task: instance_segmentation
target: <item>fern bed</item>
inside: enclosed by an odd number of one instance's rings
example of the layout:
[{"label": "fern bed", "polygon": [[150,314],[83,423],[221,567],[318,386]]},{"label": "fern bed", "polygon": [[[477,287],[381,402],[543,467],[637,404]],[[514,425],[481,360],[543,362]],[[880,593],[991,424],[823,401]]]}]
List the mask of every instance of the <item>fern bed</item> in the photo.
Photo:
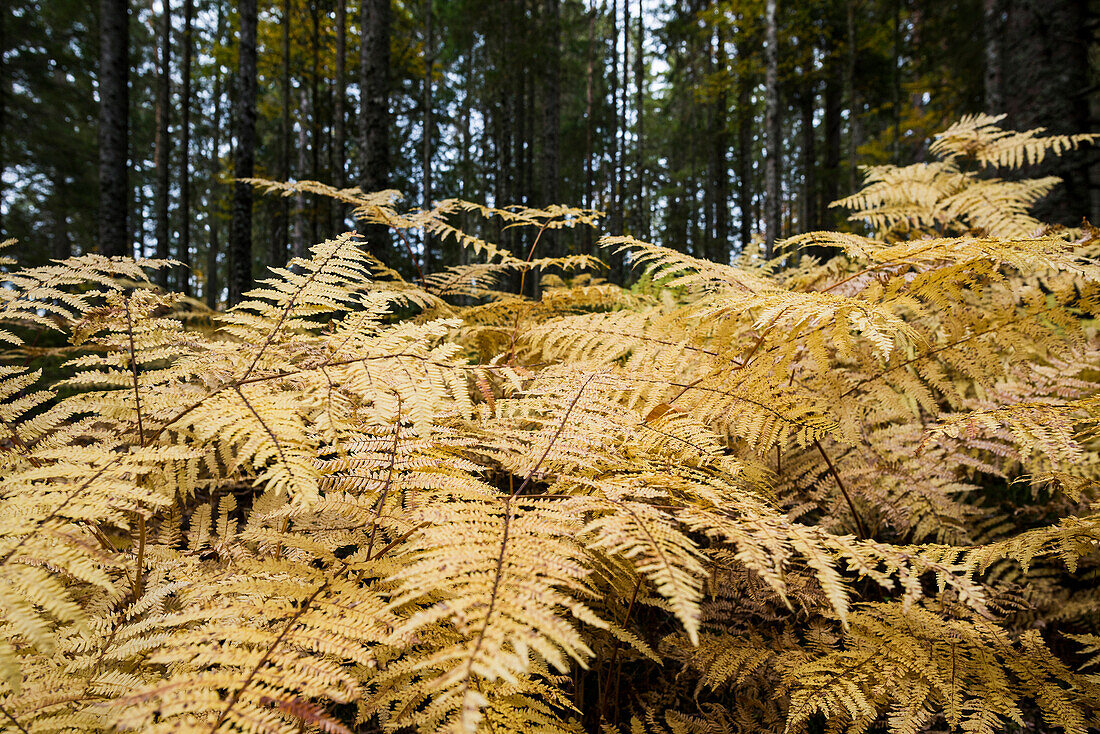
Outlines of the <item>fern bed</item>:
[{"label": "fern bed", "polygon": [[[448,224],[457,214],[527,231],[536,246],[542,234],[598,225],[598,213],[564,207],[501,210],[450,200],[429,211],[396,211],[390,191],[369,195],[317,185],[254,182],[278,193],[325,193],[353,206],[359,220],[457,241],[474,263],[407,281],[372,257],[352,232],[321,244],[259,284],[243,303],[220,315],[150,284],[151,263],[89,255],[22,271],[9,259],[0,296],[0,588],[0,726],[6,732],[558,732],[653,733],[1063,730],[1082,734],[1100,725],[1098,562],[1098,230],[1046,228],[1026,212],[1054,182],[1001,178],[1019,165],[1088,140],[1002,131],[993,117],[960,121],[932,144],[938,162],[868,170],[865,189],[841,203],[872,236],[822,231],[789,239],[779,260],[746,251],[734,264],[714,263],[624,236],[602,239],[647,276],[630,290],[600,280],[600,261],[587,255],[522,258]],[[24,337],[37,329],[64,334],[65,347],[29,347]]]}]

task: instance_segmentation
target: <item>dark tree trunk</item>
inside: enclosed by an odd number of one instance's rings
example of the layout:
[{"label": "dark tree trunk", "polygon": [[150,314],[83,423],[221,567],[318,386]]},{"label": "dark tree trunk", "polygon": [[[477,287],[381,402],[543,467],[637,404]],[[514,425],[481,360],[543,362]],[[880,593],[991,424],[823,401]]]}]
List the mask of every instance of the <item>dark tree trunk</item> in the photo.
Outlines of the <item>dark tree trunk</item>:
[{"label": "dark tree trunk", "polygon": [[[337,188],[343,188],[347,185],[346,178],[346,85],[346,0],[337,0],[336,9],[336,50],[335,67],[336,81],[333,116],[334,120],[333,182]],[[337,234],[345,230],[345,208],[339,201],[332,201],[333,227]]]},{"label": "dark tree trunk", "polygon": [[[299,178],[304,178],[309,164],[308,158],[310,145],[306,129],[306,122],[310,116],[310,101],[305,82],[299,85],[299,119],[297,135],[297,165],[299,173]],[[305,256],[307,248],[306,241],[307,211],[306,198],[304,192],[298,191],[294,196],[295,204],[294,219],[290,257],[295,258],[301,258]]]},{"label": "dark tree trunk", "polygon": [[811,79],[803,91],[800,100],[804,186],[800,228],[803,232],[816,230],[819,226],[816,174],[817,165],[816,154],[816,138],[814,129],[815,85]]},{"label": "dark tree trunk", "polygon": [[[548,58],[546,59],[544,93],[545,97],[542,130],[542,152],[541,173],[542,205],[560,204],[558,183],[560,154],[559,150],[561,59],[562,53],[560,15],[560,0],[544,0],[545,30],[547,37]],[[554,232],[547,232],[546,252],[553,255],[561,254],[560,243]]]},{"label": "dark tree trunk", "polygon": [[[432,207],[432,145],[433,125],[432,112],[433,98],[432,93],[434,60],[433,17],[432,0],[423,0],[425,44],[424,49],[425,74],[422,84],[423,99],[422,122],[423,131],[421,167],[422,171],[423,201],[422,207],[426,210]],[[430,235],[426,230],[423,234],[423,258],[426,272],[433,270],[434,263]]]},{"label": "dark tree trunk", "polygon": [[99,125],[98,133],[99,155],[99,195],[98,232],[99,250],[103,255],[120,256],[131,254],[127,223],[127,212],[131,194],[128,179],[128,118],[129,96],[128,82],[129,60],[128,0],[101,0],[100,6]]},{"label": "dark tree trunk", "polygon": [[[257,61],[256,41],[257,25],[257,0],[237,0],[240,20],[239,45],[238,88],[236,110],[236,150],[234,172],[236,178],[252,177],[254,172],[256,109]],[[232,306],[239,303],[243,295],[252,286],[252,213],[253,193],[250,184],[235,183],[229,249],[230,262],[229,285],[229,301]]]},{"label": "dark tree trunk", "polygon": [[180,243],[177,257],[182,265],[179,274],[179,290],[187,296],[192,296],[191,273],[191,206],[190,143],[191,129],[190,116],[191,100],[192,28],[194,6],[194,0],[184,0],[184,25],[182,41],[182,63],[181,112],[180,209]]},{"label": "dark tree trunk", "polygon": [[[218,260],[220,248],[220,229],[218,220],[222,212],[221,199],[217,191],[211,190],[209,193],[207,218],[209,233],[206,268],[205,300],[208,308],[216,309],[220,289],[218,275]],[[221,142],[223,77],[219,69],[215,75],[213,104],[214,105],[211,125],[212,145],[210,163],[210,181],[217,181],[221,174],[220,151]],[[220,43],[224,35],[224,7],[220,4],[218,6],[216,43]]]},{"label": "dark tree trunk", "polygon": [[[594,54],[594,35],[596,12],[593,4],[588,10],[587,64],[586,69],[586,106],[585,110],[586,132],[585,152],[584,193],[585,208],[594,209],[593,192],[593,148]],[[591,228],[584,227],[584,248],[586,253],[595,255]]]},{"label": "dark tree trunk", "polygon": [[[742,73],[738,80],[737,123],[737,173],[738,207],[740,211],[740,244],[743,252],[751,245],[754,219],[752,212],[752,172],[753,142],[752,131],[754,117],[751,98],[753,85],[745,70],[745,64],[741,63]],[[747,52],[746,43],[739,43],[738,54],[742,55]]]},{"label": "dark tree trunk", "polygon": [[[169,126],[171,35],[171,0],[163,0],[159,29],[158,48],[159,55],[157,85],[156,89],[154,161],[156,173],[156,218],[155,229],[156,243],[155,258],[165,259],[170,256],[169,244],[170,230],[169,213],[170,161],[170,145]],[[168,286],[168,269],[162,268],[157,271],[156,280],[163,288]]]},{"label": "dark tree trunk", "polygon": [[[311,35],[310,39],[311,57],[311,67],[309,93],[310,147],[310,177],[315,180],[321,179],[320,162],[320,155],[322,148],[320,129],[321,106],[319,89],[320,73],[320,10],[318,0],[310,0]],[[310,246],[321,241],[322,237],[320,230],[321,219],[315,196],[310,199]]]},{"label": "dark tree trunk", "polygon": [[[360,118],[362,189],[367,193],[388,188],[390,172],[389,143],[390,116],[389,111],[390,37],[391,0],[361,0],[361,64],[360,79],[361,101]],[[389,234],[386,226],[376,225],[366,229],[368,245],[375,254],[383,257],[389,253]]]},{"label": "dark tree trunk", "polygon": [[644,48],[645,26],[642,0],[638,1],[636,46],[634,59],[636,88],[636,118],[637,122],[636,135],[636,195],[638,215],[636,221],[636,236],[644,241],[649,239],[650,220],[646,192],[646,171],[644,126],[645,114],[646,73]]},{"label": "dark tree trunk", "polygon": [[1002,17],[1002,0],[984,0],[983,11],[984,52],[985,59],[984,82],[984,105],[986,113],[997,114],[1003,109],[1001,93],[1002,76],[1001,61]]},{"label": "dark tree trunk", "polygon": [[[7,13],[0,13],[0,202],[4,196],[4,176],[7,160],[5,148],[5,142],[9,134],[7,128],[7,111],[9,90],[6,63],[7,35],[6,30],[6,21]],[[4,226],[2,209],[0,212],[0,239],[4,238]]]},{"label": "dark tree trunk", "polygon": [[[722,85],[716,97],[714,108],[713,168],[714,174],[714,204],[715,208],[714,225],[714,259],[721,262],[728,262],[730,250],[729,213],[729,192],[728,158],[729,142],[727,133],[728,125],[728,101],[725,85]],[[729,65],[725,47],[725,39],[722,32],[719,28],[715,36],[716,50],[715,59],[717,68],[722,71]]]},{"label": "dark tree trunk", "polygon": [[[846,23],[847,55],[846,83],[849,104],[850,128],[848,158],[848,190],[853,193],[858,187],[858,147],[862,142],[862,125],[863,103],[856,77],[857,73],[858,44],[857,27],[855,21],[855,0],[849,0],[846,4]],[[826,108],[828,112],[828,100]]]},{"label": "dark tree trunk", "polygon": [[[277,150],[276,175],[280,181],[287,181],[291,178],[290,163],[291,113],[291,83],[289,59],[290,53],[290,20],[291,11],[290,0],[283,0],[281,9],[280,26],[281,33],[280,54],[280,110],[279,138]],[[290,199],[286,197],[279,197],[276,203],[272,226],[273,231],[268,244],[267,262],[270,267],[280,267],[285,265],[288,256]]]},{"label": "dark tree trunk", "polygon": [[778,61],[778,39],[776,15],[776,0],[766,0],[766,29],[765,126],[767,153],[765,168],[765,257],[771,259],[774,245],[779,236],[780,217],[779,212],[779,159],[781,143],[781,130],[779,114]]}]

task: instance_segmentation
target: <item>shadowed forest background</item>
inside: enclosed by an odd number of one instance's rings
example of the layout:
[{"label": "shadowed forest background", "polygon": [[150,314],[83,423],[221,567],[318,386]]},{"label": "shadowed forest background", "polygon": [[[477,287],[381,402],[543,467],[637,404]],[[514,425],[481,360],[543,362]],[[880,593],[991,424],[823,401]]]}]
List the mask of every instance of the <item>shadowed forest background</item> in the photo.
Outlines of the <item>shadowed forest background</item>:
[{"label": "shadowed forest background", "polygon": [[[492,206],[570,204],[605,211],[604,227],[725,263],[758,233],[770,242],[804,231],[852,227],[828,203],[856,191],[861,164],[921,162],[930,135],[968,112],[1007,113],[1003,127],[1078,134],[1097,128],[1097,3],[1084,0],[818,0],[811,2],[610,0],[396,1],[382,0],[156,1],[6,0],[0,18],[0,235],[19,239],[25,266],[87,252],[171,257],[184,264],[161,278],[213,306],[236,302],[253,276],[354,225],[344,208],[327,199],[259,197],[232,178],[309,179],[367,190],[397,189],[411,207],[454,196]],[[1038,219],[1071,225],[1100,218],[1100,180],[1096,149],[1087,146],[1025,173],[1061,176],[1065,183],[1036,207]],[[405,274],[460,262],[459,247],[415,239],[393,250],[386,231],[369,232],[370,248]],[[594,236],[587,228],[546,241],[547,254],[594,252]],[[505,232],[503,244],[519,252],[523,236]],[[610,278],[623,279],[622,263],[612,258]]]}]

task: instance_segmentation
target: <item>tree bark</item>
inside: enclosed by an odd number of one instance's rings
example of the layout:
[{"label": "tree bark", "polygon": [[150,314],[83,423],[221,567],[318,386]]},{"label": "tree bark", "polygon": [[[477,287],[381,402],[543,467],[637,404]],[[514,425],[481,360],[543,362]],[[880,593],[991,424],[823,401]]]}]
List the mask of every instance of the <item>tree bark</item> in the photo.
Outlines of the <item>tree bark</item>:
[{"label": "tree bark", "polygon": [[[239,44],[238,88],[236,118],[236,148],[234,174],[236,178],[252,177],[254,173],[256,109],[257,61],[256,39],[257,27],[257,0],[237,0],[240,20]],[[240,302],[244,293],[250,289],[252,282],[252,213],[253,193],[250,185],[238,182],[234,189],[230,243],[229,303],[234,305]]]},{"label": "tree bark", "polygon": [[[156,90],[154,160],[157,184],[156,189],[156,220],[155,229],[156,243],[155,258],[166,259],[170,256],[169,245],[170,224],[169,220],[170,150],[169,124],[171,36],[171,0],[162,0],[162,11],[160,19],[158,43],[158,73]],[[156,280],[163,288],[168,286],[168,269],[157,269]]]},{"label": "tree bark", "polygon": [[[423,131],[421,167],[422,171],[423,200],[422,207],[426,210],[432,207],[432,145],[433,125],[432,112],[433,98],[432,93],[434,60],[433,17],[432,0],[423,0],[425,42],[424,47],[424,59],[425,69],[423,81],[423,99],[422,122]],[[425,230],[423,234],[423,258],[425,265],[425,272],[430,272],[433,268],[433,256],[430,234]]]},{"label": "tree bark", "polygon": [[[220,249],[219,225],[218,217],[221,213],[221,199],[213,187],[209,193],[207,221],[209,233],[206,268],[206,281],[204,293],[207,306],[212,309],[216,309],[220,290],[218,276],[218,257]],[[210,180],[216,183],[221,173],[220,154],[221,139],[223,78],[220,69],[215,74],[213,99],[214,105],[211,123],[212,146],[210,162]],[[215,43],[220,43],[224,35],[224,12],[222,4],[218,4]]]},{"label": "tree bark", "polygon": [[[4,196],[4,174],[6,170],[7,159],[5,148],[5,143],[9,134],[7,128],[7,111],[9,90],[6,60],[7,39],[6,22],[7,13],[0,13],[0,202]],[[0,238],[4,238],[4,228],[3,213],[0,209]]]},{"label": "tree bark", "polygon": [[[297,165],[300,178],[304,178],[309,164],[308,159],[309,141],[306,129],[306,122],[309,117],[310,101],[306,85],[300,82],[299,91],[299,115],[297,135]],[[295,195],[294,223],[291,241],[290,258],[301,258],[305,256],[307,247],[306,242],[306,226],[307,208],[305,194],[298,190]]]},{"label": "tree bark", "polygon": [[777,4],[776,0],[766,0],[766,29],[765,124],[767,151],[765,170],[765,258],[772,258],[774,245],[779,235],[779,159],[781,142],[780,135],[778,73],[778,61]]},{"label": "tree bark", "polygon": [[849,104],[850,127],[848,159],[848,192],[855,192],[859,184],[858,171],[858,147],[862,142],[862,122],[863,104],[856,78],[858,53],[857,44],[858,40],[855,13],[856,0],[847,0],[846,7],[847,64],[846,75],[846,82]]},{"label": "tree bark", "polygon": [[646,199],[646,175],[644,122],[645,118],[644,112],[646,88],[646,74],[644,45],[645,33],[644,10],[642,0],[638,0],[636,46],[634,59],[636,88],[636,161],[635,165],[637,210],[636,235],[639,239],[649,240],[650,216]]},{"label": "tree bark", "polygon": [[[730,251],[729,214],[729,174],[728,156],[729,144],[727,132],[728,124],[728,99],[725,85],[720,85],[714,106],[713,168],[714,174],[714,205],[715,209],[714,224],[714,256],[717,261],[728,263]],[[722,30],[718,27],[715,34],[715,66],[721,73],[729,65],[725,47],[725,40]]]},{"label": "tree bark", "polygon": [[[276,176],[281,181],[287,181],[291,178],[290,163],[290,141],[292,133],[291,116],[290,37],[291,9],[290,0],[282,0],[280,26],[280,111],[279,138],[277,149]],[[272,225],[273,231],[268,244],[267,262],[270,267],[280,267],[286,264],[289,247],[289,228],[290,200],[286,197],[279,197],[276,203]]]},{"label": "tree bark", "polygon": [[815,85],[812,80],[808,80],[800,99],[804,183],[801,231],[806,232],[818,229],[819,225],[816,174],[817,163],[816,156],[816,139],[814,127]]},{"label": "tree bark", "polygon": [[100,60],[98,81],[100,101],[98,138],[99,150],[99,196],[98,237],[100,254],[118,256],[131,254],[127,223],[127,214],[130,197],[128,174],[128,118],[129,96],[128,81],[129,61],[128,0],[100,0]]},{"label": "tree bark", "polygon": [[747,53],[747,44],[743,40],[738,47],[741,73],[738,79],[737,122],[737,183],[738,207],[740,211],[740,231],[741,249],[745,251],[751,246],[754,217],[752,213],[752,170],[753,142],[752,129],[754,118],[751,95],[753,85],[748,73],[744,57]]},{"label": "tree bark", "polygon": [[[333,181],[336,188],[344,188],[346,184],[346,85],[346,23],[347,17],[346,0],[337,0],[336,9],[336,52],[335,65],[336,83],[333,115],[334,119],[334,150]],[[332,201],[333,229],[338,234],[345,230],[345,208],[339,201]]]},{"label": "tree bark", "polygon": [[[544,92],[545,98],[542,131],[542,160],[541,164],[542,180],[541,184],[542,198],[540,205],[560,204],[559,197],[560,154],[559,147],[559,136],[561,108],[561,59],[562,55],[560,5],[560,0],[544,0],[545,30],[547,38],[548,57],[546,61]],[[546,235],[551,235],[546,244],[545,251],[552,255],[562,254],[559,239],[555,233],[547,231]]]},{"label": "tree bark", "polygon": [[191,125],[190,118],[191,102],[192,30],[194,6],[194,0],[184,0],[184,19],[182,59],[181,115],[180,206],[180,243],[177,257],[181,263],[178,289],[187,296],[192,296],[191,273],[191,202],[190,147]]},{"label": "tree bark", "polygon": [[[593,139],[594,59],[594,35],[596,12],[594,4],[587,9],[588,23],[586,81],[586,104],[585,111],[586,133],[585,154],[584,193],[585,208],[594,209],[593,192]],[[587,254],[594,254],[592,231],[590,227],[584,227],[584,249]]]},{"label": "tree bark", "polygon": [[[368,193],[388,188],[390,172],[389,141],[390,116],[389,110],[390,29],[391,15],[390,0],[361,0],[360,10],[361,24],[360,118],[362,189]],[[368,245],[375,254],[383,257],[389,253],[389,233],[385,226],[377,225],[366,228]]]},{"label": "tree bark", "polygon": [[1001,95],[1001,80],[1002,76],[1000,47],[1002,32],[1001,16],[1002,12],[1002,0],[984,0],[983,13],[984,48],[985,54],[984,93],[984,104],[986,113],[997,114],[1002,110],[1003,106]]}]

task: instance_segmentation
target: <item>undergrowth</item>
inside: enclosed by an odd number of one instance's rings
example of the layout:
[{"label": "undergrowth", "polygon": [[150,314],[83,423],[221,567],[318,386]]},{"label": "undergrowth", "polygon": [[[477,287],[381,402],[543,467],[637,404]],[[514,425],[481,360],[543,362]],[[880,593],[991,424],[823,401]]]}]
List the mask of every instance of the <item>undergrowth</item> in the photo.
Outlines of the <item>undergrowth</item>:
[{"label": "undergrowth", "polygon": [[[390,191],[369,195],[312,184],[255,183],[285,195],[300,190],[343,199],[361,221],[456,242],[475,262],[408,281],[372,258],[352,232],[323,243],[260,283],[241,304],[216,316],[149,283],[149,263],[90,255],[2,275],[0,399],[0,725],[6,731],[478,732],[750,732],[1059,729],[1082,734],[1098,724],[1098,441],[1098,230],[1045,228],[1026,211],[1054,182],[1001,179],[1002,173],[1085,140],[1001,131],[992,117],[966,118],[936,140],[937,163],[869,169],[867,187],[842,203],[874,236],[822,231],[789,239],[780,262],[747,251],[733,264],[714,263],[628,237],[605,237],[647,280],[631,291],[601,281],[599,261],[587,256],[538,257],[542,233],[597,225],[597,213],[565,207],[502,210],[449,200],[428,211],[397,211]],[[448,224],[461,212],[530,231],[530,257],[517,256]],[[28,344],[38,330],[64,334],[65,346]],[[800,254],[805,246],[836,248],[827,263]],[[539,274],[539,298],[521,295]],[[34,365],[52,358],[51,380]]]}]

